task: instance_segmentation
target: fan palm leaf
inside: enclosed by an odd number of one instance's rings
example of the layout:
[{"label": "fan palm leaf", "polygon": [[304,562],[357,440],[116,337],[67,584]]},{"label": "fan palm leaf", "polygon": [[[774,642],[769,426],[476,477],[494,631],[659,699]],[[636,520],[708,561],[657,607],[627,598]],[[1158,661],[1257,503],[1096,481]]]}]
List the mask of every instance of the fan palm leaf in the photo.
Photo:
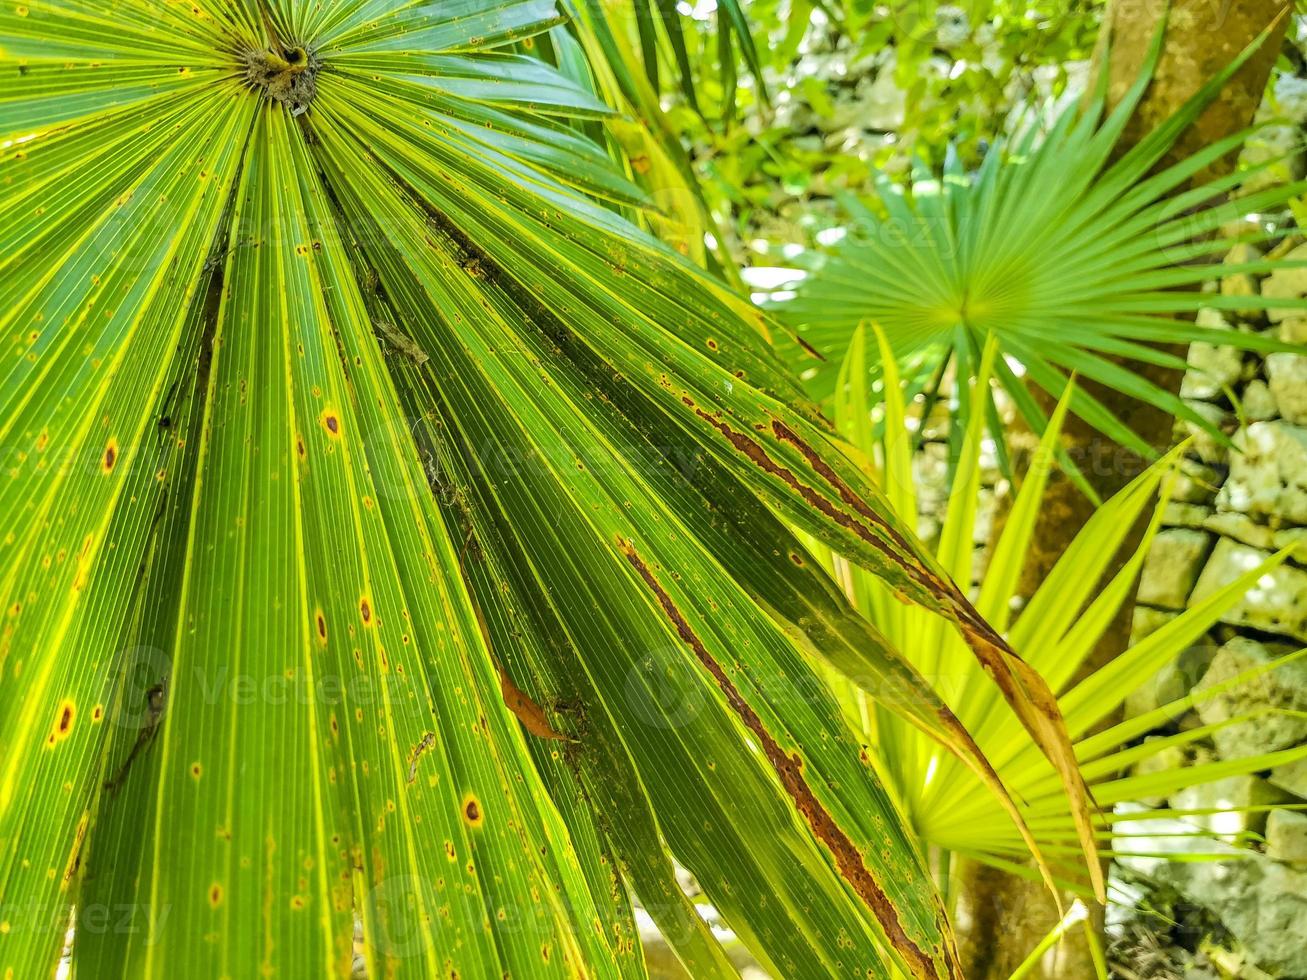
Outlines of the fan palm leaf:
[{"label": "fan palm leaf", "polygon": [[[1117,143],[1151,77],[1163,37],[1160,32],[1139,81],[1109,113],[1102,87],[1082,106],[1070,106],[1042,136],[1037,127],[991,150],[975,174],[963,174],[951,158],[942,175],[920,173],[908,192],[881,179],[873,206],[846,195],[848,234],[828,255],[811,257],[808,273],[778,309],[812,346],[835,358],[809,369],[810,389],[819,400],[832,396],[841,354],[858,323],[875,322],[884,330],[895,357],[912,369],[916,391],[928,386],[943,361],[951,361],[960,377],[974,376],[987,336],[999,338],[995,375],[1026,421],[1040,433],[1047,420],[1027,384],[1060,398],[1072,373],[1153,404],[1225,441],[1227,437],[1178,396],[1130,369],[1130,360],[1184,369],[1183,346],[1198,341],[1262,352],[1292,348],[1268,334],[1195,325],[1193,315],[1200,309],[1301,308],[1303,300],[1227,296],[1199,288],[1229,274],[1261,273],[1298,264],[1279,258],[1224,264],[1212,261],[1236,243],[1255,244],[1274,232],[1257,226],[1233,240],[1213,234],[1248,214],[1284,208],[1307,188],[1301,180],[1239,194],[1244,181],[1278,164],[1273,160],[1224,176],[1200,178],[1205,169],[1237,150],[1257,129],[1243,130],[1171,166],[1157,167],[1183,131],[1199,116],[1263,39],[1259,39],[1135,147],[1117,155]],[[1082,386],[1073,389],[1072,411],[1111,439],[1151,459],[1155,451]],[[991,397],[985,406],[997,439],[1002,435]]]},{"label": "fan palm leaf", "polygon": [[[11,355],[0,375],[0,428],[6,447],[0,648],[0,966],[19,977],[49,974],[72,927],[74,967],[102,976],[341,975],[350,971],[356,920],[371,975],[640,975],[626,886],[633,887],[696,976],[727,973],[722,950],[675,884],[672,856],[690,868],[761,961],[782,975],[955,975],[951,936],[918,847],[819,677],[813,659],[829,659],[961,755],[1004,796],[973,741],[919,674],[841,599],[777,513],[957,626],[1068,785],[1087,854],[1095,853],[1081,781],[1049,691],[984,622],[836,443],[761,337],[768,326],[757,312],[615,211],[643,207],[645,197],[571,121],[608,116],[587,88],[521,53],[563,20],[551,0],[290,3],[37,0],[0,8],[0,66],[11,79],[0,99],[0,308]],[[130,909],[128,924],[106,929],[102,910]]]},{"label": "fan palm leaf", "polygon": [[[1248,721],[1246,715],[1134,743],[1202,702],[1307,655],[1307,650],[1252,669],[1130,719],[1108,724],[1125,700],[1202,639],[1219,618],[1288,557],[1288,549],[1265,559],[1127,649],[1122,655],[1078,681],[1075,676],[1115,618],[1137,578],[1166,508],[1169,482],[1182,447],[1156,463],[1099,508],[1026,603],[1017,602],[1017,583],[1033,537],[1040,499],[1055,461],[1058,433],[1074,396],[1067,390],[1054,411],[976,589],[977,607],[1052,684],[1075,741],[1077,756],[1097,803],[1105,854],[1168,857],[1178,837],[1220,838],[1196,820],[1189,830],[1169,828],[1153,840],[1144,828],[1159,821],[1179,822],[1202,815],[1173,808],[1115,813],[1116,807],[1233,775],[1253,773],[1307,756],[1304,747],[1148,773],[1133,772],[1141,761],[1210,736],[1216,728]],[[1086,889],[1076,858],[1076,829],[1049,763],[1026,747],[1020,729],[997,711],[983,676],[955,639],[916,609],[903,607],[859,569],[840,568],[856,601],[893,641],[915,640],[917,660],[930,675],[948,679],[946,701],[973,733],[1005,782],[1015,790],[1028,823],[1048,850],[1057,879],[1070,889]],[[945,854],[960,854],[1027,876],[1035,873],[1021,862],[1027,848],[1002,810],[976,791],[975,779],[880,705],[874,713],[875,753],[922,839]],[[843,366],[837,404],[840,429],[880,461],[879,476],[900,515],[917,512],[902,382],[895,375],[885,334],[875,338],[888,369],[882,405],[885,436],[873,436],[869,398],[856,382],[865,377],[866,333],[859,329]],[[960,443],[936,555],[958,581],[972,577],[975,533],[979,518],[983,412],[998,343],[990,339],[971,389],[969,423]],[[1099,584],[1132,527],[1147,516],[1147,532],[1124,565],[1099,589]],[[1213,844],[1211,855],[1229,853]]]}]

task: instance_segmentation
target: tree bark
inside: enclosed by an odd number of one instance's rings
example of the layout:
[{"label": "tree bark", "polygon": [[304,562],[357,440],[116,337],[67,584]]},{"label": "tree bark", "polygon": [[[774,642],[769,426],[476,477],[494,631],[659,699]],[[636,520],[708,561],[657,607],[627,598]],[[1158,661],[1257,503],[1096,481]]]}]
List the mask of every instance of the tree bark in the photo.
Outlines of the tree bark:
[{"label": "tree bark", "polygon": [[[1123,152],[1160,124],[1269,26],[1274,33],[1228,83],[1219,97],[1180,138],[1161,165],[1165,167],[1250,124],[1271,73],[1289,17],[1287,0],[1172,0],[1161,57],[1152,81],[1122,137],[1117,152]],[[958,870],[958,936],[965,975],[973,980],[997,980],[1008,977],[1056,923],[1056,911],[1042,884],[966,861]],[[1107,70],[1109,106],[1116,104],[1138,76],[1165,11],[1163,0],[1112,0],[1101,33],[1111,46],[1099,43],[1094,74]],[[1095,506],[1060,472],[1050,476],[1019,587],[1021,596],[1030,597],[1092,514]],[[1062,442],[1102,500],[1114,495],[1147,467],[1149,461],[1112,442],[1079,418],[1068,416]],[[1170,446],[1174,419],[1167,412],[1086,380],[1081,384],[1156,451]],[[1030,976],[1061,980],[1095,976],[1082,932],[1073,929]],[[1081,677],[1120,655],[1128,643],[1134,603],[1133,591],[1081,670]],[[1183,373],[1132,361],[1121,363],[1166,390],[1178,392]],[[1106,575],[1113,576],[1141,541],[1144,522],[1135,527]],[[1211,166],[1205,176],[1230,172],[1237,161],[1237,152]],[[1052,411],[1052,400],[1036,391],[1043,410]],[[1028,433],[1012,433],[1015,442],[1030,441]]]}]

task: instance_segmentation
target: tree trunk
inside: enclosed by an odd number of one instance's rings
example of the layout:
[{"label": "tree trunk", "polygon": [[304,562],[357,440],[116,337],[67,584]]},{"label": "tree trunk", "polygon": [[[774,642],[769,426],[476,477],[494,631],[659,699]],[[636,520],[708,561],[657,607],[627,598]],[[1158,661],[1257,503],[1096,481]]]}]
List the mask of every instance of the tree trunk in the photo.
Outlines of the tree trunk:
[{"label": "tree trunk", "polygon": [[[1261,100],[1288,21],[1286,0],[1172,0],[1162,56],[1153,80],[1122,137],[1118,152],[1124,151],[1163,121],[1273,23],[1274,34],[1228,83],[1222,94],[1174,145],[1163,167],[1249,125]],[[1056,923],[1056,911],[1043,885],[966,861],[959,869],[958,931],[965,975],[973,980],[1000,980],[1011,973]],[[1095,506],[1066,478],[1055,472],[1048,481],[1019,593],[1030,596],[1092,514]],[[1115,105],[1138,76],[1166,8],[1162,0],[1113,0],[1103,24],[1102,37],[1111,41],[1107,60],[1109,105]],[[1114,443],[1077,417],[1068,416],[1062,441],[1101,499],[1114,495],[1146,467],[1149,461]],[[1166,412],[1089,381],[1080,383],[1147,443],[1160,451],[1170,446],[1174,419]],[[1073,929],[1030,976],[1061,980],[1095,976],[1082,932]],[[1082,669],[1085,675],[1122,653],[1128,642],[1134,602],[1133,591]],[[1182,373],[1135,361],[1124,364],[1167,391],[1178,392]],[[1107,574],[1111,577],[1140,544],[1144,522],[1135,527]],[[1207,176],[1231,171],[1238,156],[1234,154],[1208,169]],[[1102,71],[1106,45],[1100,43],[1094,74]],[[1052,411],[1051,399],[1036,392],[1044,411]]]}]

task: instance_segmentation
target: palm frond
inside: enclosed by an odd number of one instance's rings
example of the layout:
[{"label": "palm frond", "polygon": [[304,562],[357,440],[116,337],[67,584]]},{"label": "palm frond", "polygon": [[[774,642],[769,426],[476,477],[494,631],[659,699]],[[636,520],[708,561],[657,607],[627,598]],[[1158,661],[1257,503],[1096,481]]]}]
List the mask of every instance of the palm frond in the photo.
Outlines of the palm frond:
[{"label": "palm frond", "polygon": [[[960,376],[968,376],[988,336],[999,338],[998,378],[1027,422],[1040,433],[1048,420],[1025,388],[1030,383],[1059,398],[1074,373],[1163,408],[1225,440],[1215,427],[1174,394],[1128,368],[1122,359],[1184,368],[1170,347],[1200,341],[1262,352],[1289,348],[1266,333],[1218,330],[1191,322],[1198,309],[1296,307],[1304,301],[1229,297],[1200,288],[1234,272],[1260,273],[1296,264],[1287,260],[1260,260],[1232,266],[1214,262],[1232,243],[1213,234],[1246,214],[1283,208],[1307,189],[1307,182],[1290,182],[1240,195],[1241,184],[1275,162],[1189,187],[1188,182],[1213,162],[1237,150],[1256,130],[1242,131],[1178,163],[1153,172],[1168,150],[1257,46],[1253,45],[1137,146],[1114,159],[1117,141],[1152,72],[1152,60],[1132,90],[1109,114],[1101,90],[1083,107],[1071,106],[1039,138],[1035,129],[994,148],[974,174],[961,173],[952,162],[939,174],[920,173],[906,192],[882,179],[874,203],[845,198],[848,222],[845,238],[826,256],[810,256],[805,274],[778,310],[810,344],[835,359],[811,368],[810,389],[819,400],[832,397],[839,356],[859,322],[875,322],[885,331],[895,357],[927,375],[951,359]],[[1073,391],[1072,411],[1116,442],[1151,458],[1153,450],[1082,386]],[[1254,229],[1240,240],[1253,243],[1272,234]],[[958,424],[968,424],[965,404]]]},{"label": "palm frond", "polygon": [[[1100,507],[1011,624],[1019,572],[1025,562],[1044,486],[1055,462],[1058,432],[1075,396],[1067,390],[1051,418],[978,585],[977,608],[1060,693],[1058,703],[1076,741],[1076,756],[1100,810],[1096,822],[1111,855],[1117,804],[1170,794],[1215,779],[1254,772],[1307,755],[1304,747],[1242,759],[1122,776],[1143,760],[1210,735],[1217,729],[1249,719],[1242,717],[1134,745],[1134,741],[1202,702],[1303,656],[1307,651],[1253,668],[1152,711],[1093,733],[1127,698],[1188,649],[1263,576],[1289,556],[1287,550],[1267,559],[1135,644],[1121,656],[1073,685],[1072,679],[1112,621],[1139,571],[1166,505],[1166,490],[1179,450],[1150,467],[1130,485]],[[1017,799],[1022,823],[1011,820],[996,797],[978,793],[977,778],[881,706],[870,729],[878,759],[912,821],[929,845],[1029,876],[1037,873],[1019,860],[1029,850],[1021,835],[1032,832],[1050,861],[1055,881],[1080,891],[1086,884],[1075,858],[1076,827],[1047,760],[1030,751],[1023,733],[995,709],[988,683],[956,638],[915,609],[904,607],[862,571],[837,565],[859,607],[885,631],[890,643],[911,644],[915,661],[928,676],[943,678],[942,694]],[[916,492],[908,477],[913,449],[902,396],[908,386],[899,380],[886,350],[882,434],[874,437],[867,396],[851,394],[859,377],[863,330],[858,330],[841,376],[839,428],[852,440],[875,454],[880,479],[903,513],[915,509],[903,499]],[[970,394],[972,409],[956,463],[936,557],[959,582],[970,579],[979,506],[979,465],[984,417],[978,406],[989,390],[996,341],[991,337]],[[1100,591],[1103,572],[1152,500],[1150,528],[1132,556]],[[1149,848],[1146,834],[1124,830],[1132,852],[1166,856],[1166,847]],[[1164,807],[1146,819],[1186,820],[1193,815]],[[1222,836],[1196,824],[1191,833],[1204,837]],[[1146,818],[1133,811],[1119,818],[1131,824]]]},{"label": "palm frond", "polygon": [[[0,654],[0,893],[27,918],[9,925],[0,965],[21,977],[49,974],[72,924],[74,968],[100,976],[347,975],[357,918],[369,973],[640,976],[626,886],[633,886],[696,976],[726,973],[722,951],[676,887],[672,858],[687,866],[763,963],[782,975],[952,976],[956,962],[946,917],[914,839],[811,661],[835,663],[978,768],[987,765],[924,678],[827,584],[778,513],[958,629],[1067,783],[1092,867],[1095,849],[1069,739],[1048,691],[980,617],[835,440],[764,341],[762,315],[619,213],[645,201],[584,128],[608,111],[583,82],[522,54],[564,21],[552,0],[287,3],[34,0],[0,9],[0,169],[0,312],[12,355],[0,375],[0,432],[12,448],[1,493],[4,618]],[[148,929],[102,931],[84,912],[109,906],[140,909]]]}]

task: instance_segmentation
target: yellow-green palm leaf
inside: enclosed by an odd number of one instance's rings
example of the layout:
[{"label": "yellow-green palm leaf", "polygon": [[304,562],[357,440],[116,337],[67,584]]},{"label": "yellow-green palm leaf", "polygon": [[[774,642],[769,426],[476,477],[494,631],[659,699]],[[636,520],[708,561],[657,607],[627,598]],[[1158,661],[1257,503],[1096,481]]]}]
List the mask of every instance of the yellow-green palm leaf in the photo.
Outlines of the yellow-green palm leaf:
[{"label": "yellow-green palm leaf", "polygon": [[[811,663],[829,657],[983,772],[984,760],[929,686],[831,587],[773,508],[957,626],[1003,678],[1021,667],[828,435],[763,341],[760,315],[613,211],[644,200],[570,119],[603,119],[605,106],[531,54],[533,37],[562,23],[552,0],[282,3],[37,0],[0,7],[0,308],[9,357],[0,371],[0,432],[8,449],[1,488],[0,593],[0,967],[22,978],[50,973],[72,923],[74,967],[94,976],[345,975],[358,921],[370,975],[641,975],[626,888],[633,887],[696,977],[726,973],[725,955],[675,884],[672,856],[688,866],[758,958],[782,975],[953,974],[952,939],[919,851]],[[1071,750],[1059,718],[1032,707],[1047,690],[1007,688],[1005,695],[1065,773]]]}]

